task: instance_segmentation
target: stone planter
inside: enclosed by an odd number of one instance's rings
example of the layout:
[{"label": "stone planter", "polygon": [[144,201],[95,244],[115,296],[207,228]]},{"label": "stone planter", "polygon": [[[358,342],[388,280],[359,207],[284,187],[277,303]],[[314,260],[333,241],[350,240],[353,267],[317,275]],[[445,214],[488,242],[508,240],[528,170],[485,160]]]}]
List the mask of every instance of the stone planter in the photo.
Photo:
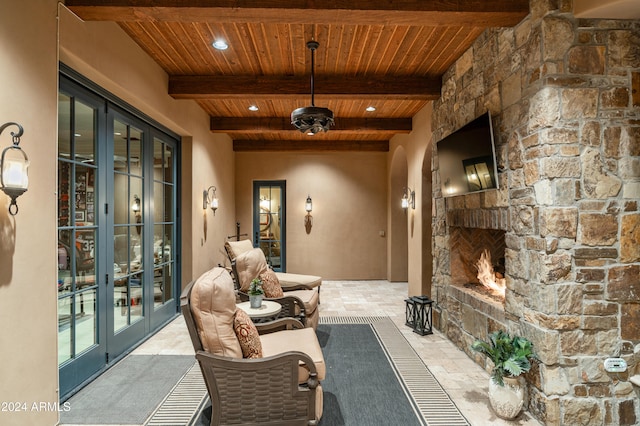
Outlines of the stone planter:
[{"label": "stone planter", "polygon": [[494,412],[500,417],[504,419],[513,419],[519,414],[522,409],[524,402],[525,382],[522,377],[504,377],[504,386],[500,386],[490,378],[489,381],[489,399]]},{"label": "stone planter", "polygon": [[254,309],[257,309],[261,307],[262,303],[263,295],[250,295],[249,297],[250,303],[250,307]]}]

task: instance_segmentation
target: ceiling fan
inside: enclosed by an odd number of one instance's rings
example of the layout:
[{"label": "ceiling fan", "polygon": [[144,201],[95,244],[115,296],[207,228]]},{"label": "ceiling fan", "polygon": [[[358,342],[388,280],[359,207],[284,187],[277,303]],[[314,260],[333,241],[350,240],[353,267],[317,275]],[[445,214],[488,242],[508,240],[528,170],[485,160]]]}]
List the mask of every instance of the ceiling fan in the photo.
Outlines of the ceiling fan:
[{"label": "ceiling fan", "polygon": [[315,51],[319,46],[318,41],[311,41],[307,42],[307,47],[311,52],[311,106],[303,107],[295,109],[291,114],[291,123],[300,131],[309,135],[314,135],[320,132],[327,132],[334,123],[334,116],[332,111],[327,108],[320,107],[316,107],[314,103],[314,81]]}]

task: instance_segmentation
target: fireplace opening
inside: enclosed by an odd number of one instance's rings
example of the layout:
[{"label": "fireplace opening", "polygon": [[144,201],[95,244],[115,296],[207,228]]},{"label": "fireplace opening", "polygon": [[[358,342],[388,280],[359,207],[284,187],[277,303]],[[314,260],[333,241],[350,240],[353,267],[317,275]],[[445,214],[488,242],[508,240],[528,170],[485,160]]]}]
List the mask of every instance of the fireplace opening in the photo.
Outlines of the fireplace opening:
[{"label": "fireplace opening", "polygon": [[[478,272],[477,277],[480,283],[481,284],[495,295],[504,299],[506,287],[506,280],[504,277],[504,272],[497,271],[493,264],[489,250],[485,249],[480,256],[475,265]],[[502,263],[504,263],[504,258],[502,258]]]},{"label": "fireplace opening", "polygon": [[453,285],[463,287],[503,305],[506,285],[505,268],[505,231],[501,230],[457,227],[451,226],[450,232],[451,279]]}]

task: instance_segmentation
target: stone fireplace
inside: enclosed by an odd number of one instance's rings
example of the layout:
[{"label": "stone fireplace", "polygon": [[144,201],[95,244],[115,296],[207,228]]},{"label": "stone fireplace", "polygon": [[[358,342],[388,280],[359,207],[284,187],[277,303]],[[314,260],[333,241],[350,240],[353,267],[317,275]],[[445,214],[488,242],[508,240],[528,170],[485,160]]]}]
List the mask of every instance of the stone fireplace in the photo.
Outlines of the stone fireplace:
[{"label": "stone fireplace", "polygon": [[[640,422],[639,388],[630,381],[627,373],[608,374],[603,367],[604,358],[621,357],[633,363],[634,347],[640,343],[640,136],[640,21],[580,20],[573,17],[571,0],[530,0],[530,15],[514,28],[486,31],[444,75],[441,98],[435,102],[432,119],[433,138],[436,142],[488,110],[492,114],[496,147],[499,189],[448,198],[443,197],[435,145],[433,151],[433,272],[431,294],[434,301],[434,326],[484,367],[486,359],[469,349],[473,341],[499,329],[527,337],[533,342],[540,361],[528,375],[528,411],[545,424],[632,425]],[[472,258],[478,255],[480,242],[488,243],[494,262],[503,257],[507,291],[503,303],[464,285],[474,280]]]}]

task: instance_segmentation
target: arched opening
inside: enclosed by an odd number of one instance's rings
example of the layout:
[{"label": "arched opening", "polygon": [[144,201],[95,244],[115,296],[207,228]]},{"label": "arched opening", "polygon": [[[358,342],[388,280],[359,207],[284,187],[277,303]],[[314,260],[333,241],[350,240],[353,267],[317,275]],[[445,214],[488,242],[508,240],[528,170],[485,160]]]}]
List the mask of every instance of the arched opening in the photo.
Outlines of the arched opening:
[{"label": "arched opening", "polygon": [[406,153],[403,147],[398,147],[393,155],[390,168],[389,189],[389,208],[388,237],[387,270],[388,280],[393,282],[404,281],[408,281],[408,220],[407,212],[401,208],[401,201],[403,190],[407,185],[408,170],[408,166]]}]

